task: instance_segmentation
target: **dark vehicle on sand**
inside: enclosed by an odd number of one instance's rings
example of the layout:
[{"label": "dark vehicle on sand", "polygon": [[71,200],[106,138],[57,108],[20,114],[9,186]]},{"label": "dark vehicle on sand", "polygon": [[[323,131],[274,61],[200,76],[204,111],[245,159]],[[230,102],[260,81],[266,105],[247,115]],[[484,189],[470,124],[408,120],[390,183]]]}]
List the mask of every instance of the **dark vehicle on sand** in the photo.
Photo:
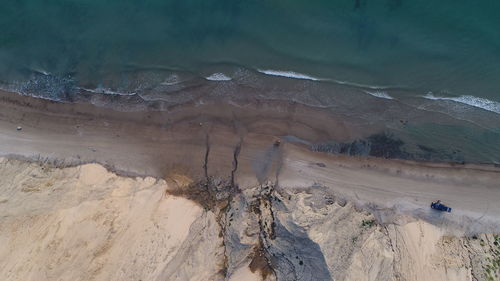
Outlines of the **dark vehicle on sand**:
[{"label": "dark vehicle on sand", "polygon": [[451,212],[452,209],[449,207],[443,204],[442,204],[440,200],[435,201],[437,202],[432,202],[431,204],[431,208],[440,211],[447,212]]}]

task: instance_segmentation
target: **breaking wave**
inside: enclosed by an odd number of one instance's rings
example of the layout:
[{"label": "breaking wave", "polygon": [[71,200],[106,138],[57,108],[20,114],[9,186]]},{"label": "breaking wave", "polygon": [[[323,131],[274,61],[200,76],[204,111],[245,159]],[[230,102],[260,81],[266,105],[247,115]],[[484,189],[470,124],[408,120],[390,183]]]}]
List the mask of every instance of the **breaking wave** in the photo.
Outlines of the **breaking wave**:
[{"label": "breaking wave", "polygon": [[285,77],[289,78],[298,79],[310,80],[315,81],[323,81],[327,79],[320,78],[301,73],[291,71],[271,70],[267,70],[257,69],[258,72],[268,75]]},{"label": "breaking wave", "polygon": [[483,98],[467,95],[456,97],[446,97],[436,96],[431,93],[426,94],[428,95],[423,96],[424,98],[432,100],[448,100],[469,105],[475,107],[479,108],[500,114],[500,102],[490,100]]},{"label": "breaking wave", "polygon": [[325,78],[316,77],[311,75],[292,71],[273,70],[269,69],[270,70],[257,69],[258,72],[264,74],[274,76],[285,77],[295,79],[301,79],[305,80],[318,81],[329,82],[341,85],[349,86],[362,89],[367,89],[374,90],[367,93],[380,98],[393,99],[386,93],[381,95],[382,90],[389,89],[406,88],[402,86],[389,86],[371,85],[358,83],[347,81]]},{"label": "breaking wave", "polygon": [[365,91],[365,93],[366,93],[373,96],[379,98],[388,99],[393,100],[391,99],[395,99],[386,92],[382,91]]},{"label": "breaking wave", "polygon": [[229,81],[233,79],[222,73],[214,73],[207,77],[205,77],[206,80],[213,81]]},{"label": "breaking wave", "polygon": [[110,89],[101,87],[99,87],[95,89],[82,88],[78,88],[80,89],[89,92],[99,94],[117,95],[124,96],[129,96],[136,95],[136,93],[126,93],[114,91]]}]

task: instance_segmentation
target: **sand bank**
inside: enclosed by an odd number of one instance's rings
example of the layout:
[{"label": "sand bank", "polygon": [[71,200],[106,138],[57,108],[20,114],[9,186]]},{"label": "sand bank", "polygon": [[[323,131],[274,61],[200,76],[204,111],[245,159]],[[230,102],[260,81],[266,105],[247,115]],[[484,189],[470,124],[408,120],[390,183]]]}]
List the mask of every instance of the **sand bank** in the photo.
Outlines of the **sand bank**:
[{"label": "sand bank", "polygon": [[[173,177],[166,180],[138,177],[132,178],[117,176],[98,164],[94,164],[65,168],[55,168],[50,165],[0,158],[0,213],[0,240],[4,246],[0,249],[0,275],[3,280],[264,280],[311,280],[488,280],[488,276],[495,278],[494,264],[500,257],[497,253],[500,236],[487,234],[466,237],[450,235],[448,229],[408,215],[395,215],[391,223],[380,222],[373,214],[342,198],[330,189],[318,187],[275,189],[269,186],[249,186],[232,196],[227,205],[214,205],[209,209],[194,201],[171,195],[169,191],[179,188],[187,189],[188,177]],[[256,251],[262,245],[264,250]]]},{"label": "sand bank", "polygon": [[[7,280],[61,279],[68,280],[221,280],[225,279],[332,280],[487,280],[486,269],[496,257],[495,233],[500,233],[500,169],[492,165],[435,163],[346,156],[312,152],[304,142],[343,141],[373,133],[360,130],[342,117],[296,104],[251,102],[244,107],[233,105],[189,104],[164,111],[122,112],[86,104],[65,104],[4,93],[0,100],[0,155],[9,156],[1,159],[0,178],[1,239],[6,246],[0,253],[0,276]],[[450,215],[431,211],[428,204],[435,199],[445,200],[455,210]]]},{"label": "sand bank", "polygon": [[[251,186],[266,182],[280,183],[291,188],[318,184],[334,188],[350,198],[388,207],[404,202],[411,210],[426,209],[430,201],[440,198],[449,202],[459,211],[468,212],[471,218],[500,217],[500,207],[496,202],[500,195],[500,168],[490,165],[422,162],[336,155],[311,152],[303,142],[291,142],[285,136],[296,136],[292,139],[314,142],[330,140],[343,141],[353,137],[371,133],[358,131],[342,118],[322,111],[296,104],[281,103],[271,104],[249,104],[243,107],[228,104],[186,105],[165,111],[122,112],[83,103],[69,104],[37,99],[2,92],[0,103],[0,155],[43,161],[55,161],[59,166],[87,163],[99,163],[120,174],[165,178],[174,173],[184,174],[197,181],[211,177],[231,179],[240,187]],[[281,146],[275,146],[278,135],[281,139]]]}]

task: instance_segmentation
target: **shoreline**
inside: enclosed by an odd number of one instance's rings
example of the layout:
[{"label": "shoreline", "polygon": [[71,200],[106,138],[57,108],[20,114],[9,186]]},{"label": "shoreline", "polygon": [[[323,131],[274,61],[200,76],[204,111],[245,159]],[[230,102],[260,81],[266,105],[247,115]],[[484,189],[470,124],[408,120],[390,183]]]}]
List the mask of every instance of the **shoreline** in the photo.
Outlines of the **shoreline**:
[{"label": "shoreline", "polygon": [[[313,107],[290,101],[261,101],[254,99],[241,101],[237,104],[233,103],[215,102],[207,104],[199,104],[195,101],[174,105],[162,110],[154,109],[158,106],[154,102],[145,105],[149,110],[119,111],[112,108],[93,105],[87,100],[70,103],[49,100],[0,91],[0,107],[4,113],[1,120],[17,124],[21,126],[23,122],[35,122],[40,125],[40,118],[53,119],[46,122],[47,127],[53,126],[57,121],[53,118],[60,117],[63,124],[58,125],[69,127],[67,121],[83,122],[96,121],[93,123],[104,122],[103,124],[90,124],[96,128],[109,126],[108,122],[128,124],[135,126],[146,126],[150,129],[158,129],[159,134],[171,130],[183,130],[181,127],[187,123],[214,123],[219,129],[234,135],[251,134],[270,137],[280,137],[299,146],[303,144],[314,145],[330,142],[334,142],[341,145],[364,140],[368,137],[380,134],[384,128],[374,126],[370,128],[362,127],[354,121],[349,121],[350,117],[334,113],[322,108]],[[462,162],[439,160],[407,159],[389,157],[385,159],[407,162],[425,166],[449,167],[467,167],[481,169],[496,169],[500,164],[479,162]],[[377,159],[384,159],[384,157],[365,155],[354,155],[362,158]],[[343,155],[343,152],[335,153],[326,153]],[[203,127],[204,133],[207,134],[207,129]]]},{"label": "shoreline", "polygon": [[[75,280],[292,280],[299,278],[315,280],[396,280],[402,276],[407,280],[483,280],[483,270],[497,257],[493,249],[500,240],[500,184],[500,167],[492,164],[429,162],[314,152],[305,142],[347,141],[369,135],[363,128],[348,125],[345,117],[327,111],[293,103],[252,101],[243,106],[227,104],[187,104],[164,111],[122,112],[85,103],[61,103],[0,92],[0,210],[4,215],[0,220],[0,237],[9,247],[0,250],[0,256],[6,260],[0,274],[6,280],[52,280],[56,278]],[[454,212],[444,214],[430,209],[429,203],[439,199],[452,207]],[[29,260],[34,267],[21,267]]]},{"label": "shoreline", "polygon": [[[212,178],[233,179],[238,186],[254,186],[268,182],[301,186],[311,185],[322,179],[326,185],[335,186],[335,179],[324,175],[330,174],[344,177],[340,170],[355,176],[349,180],[355,182],[366,174],[371,175],[352,188],[363,190],[370,186],[366,194],[373,193],[376,200],[378,191],[389,192],[394,200],[403,196],[397,190],[396,182],[400,180],[409,187],[406,192],[413,193],[417,198],[431,200],[430,195],[417,192],[424,191],[446,199],[446,189],[452,194],[454,186],[461,186],[461,190],[473,198],[487,202],[500,195],[500,167],[490,164],[431,162],[342,155],[310,151],[309,147],[299,142],[288,142],[282,136],[292,136],[312,143],[331,140],[343,141],[369,134],[346,124],[346,120],[322,110],[293,103],[278,102],[269,104],[256,102],[243,107],[227,104],[211,104],[178,106],[168,111],[155,111],[121,112],[84,103],[61,103],[22,96],[10,93],[3,93],[0,97],[0,155],[21,159],[52,161],[68,166],[90,163],[98,163],[119,174],[130,176],[151,176],[164,179],[173,173],[183,174],[196,181]],[[470,211],[481,213],[483,203],[476,206],[466,204]],[[386,181],[386,186],[375,186],[369,181]],[[500,218],[500,207],[489,210]],[[424,185],[434,186],[443,190],[432,191]],[[489,198],[478,197],[479,189]],[[277,147],[274,142],[281,136],[281,144]],[[346,189],[349,183],[344,179],[342,184]],[[455,203],[461,205],[458,195]],[[19,131],[15,130],[18,126],[23,128]],[[385,203],[380,197],[379,204]]]}]

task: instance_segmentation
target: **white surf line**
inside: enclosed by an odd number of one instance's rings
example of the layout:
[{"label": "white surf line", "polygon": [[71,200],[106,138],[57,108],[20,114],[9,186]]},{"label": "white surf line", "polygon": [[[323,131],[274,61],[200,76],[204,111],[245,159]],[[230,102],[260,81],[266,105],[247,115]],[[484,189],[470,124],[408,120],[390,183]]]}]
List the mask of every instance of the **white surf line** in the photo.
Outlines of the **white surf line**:
[{"label": "white surf line", "polygon": [[482,98],[469,95],[465,95],[457,97],[446,97],[434,96],[432,92],[431,92],[422,97],[431,100],[449,100],[460,103],[479,108],[499,114],[500,114],[500,102],[498,102]]},{"label": "white surf line", "polygon": [[394,89],[399,88],[406,88],[402,86],[386,86],[370,85],[352,82],[339,80],[338,80],[333,79],[328,81],[332,81],[338,84],[352,86],[360,88],[364,88],[374,90]]},{"label": "white surf line", "polygon": [[324,79],[316,77],[315,77],[305,74],[291,71],[271,70],[267,70],[257,69],[258,72],[269,75],[276,76],[291,78],[295,79],[299,79],[317,81],[325,81],[328,79]]},{"label": "white surf line", "polygon": [[385,99],[393,100],[394,98],[387,93],[388,92],[382,91],[363,91],[366,93],[375,97]]},{"label": "white surf line", "polygon": [[91,89],[79,87],[76,88],[79,89],[90,92],[98,94],[107,94],[112,95],[129,96],[136,95],[136,93],[126,93],[116,92],[112,90],[106,88],[102,88],[100,87],[95,89]]},{"label": "white surf line", "polygon": [[31,70],[36,73],[41,74],[47,76],[51,75],[51,73],[42,69],[34,68],[31,69]]},{"label": "white surf line", "polygon": [[232,80],[232,78],[228,76],[223,73],[214,73],[207,77],[205,77],[206,80],[213,81],[228,81]]},{"label": "white surf line", "polygon": [[285,77],[295,79],[301,79],[315,81],[327,81],[332,82],[343,85],[351,86],[359,88],[362,88],[374,90],[379,90],[399,88],[405,88],[401,86],[384,86],[370,85],[352,82],[332,79],[324,78],[317,77],[302,73],[291,71],[287,71],[267,69],[268,70],[261,69],[257,69],[258,72],[269,75],[276,76]]}]

